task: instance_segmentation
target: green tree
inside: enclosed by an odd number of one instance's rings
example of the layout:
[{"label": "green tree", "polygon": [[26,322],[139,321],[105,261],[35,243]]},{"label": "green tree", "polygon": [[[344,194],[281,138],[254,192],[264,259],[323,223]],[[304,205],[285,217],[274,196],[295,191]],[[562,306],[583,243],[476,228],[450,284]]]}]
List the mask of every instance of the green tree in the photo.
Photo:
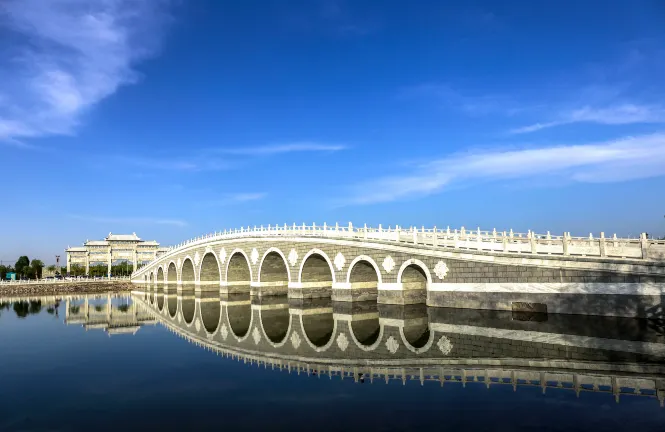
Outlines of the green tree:
[{"label": "green tree", "polygon": [[33,259],[30,265],[34,272],[36,278],[41,279],[43,270],[44,264],[41,260],[37,259]]},{"label": "green tree", "polygon": [[9,272],[9,268],[8,267],[4,265],[0,265],[0,280],[4,280],[6,277],[6,273]]},{"label": "green tree", "polygon": [[30,262],[29,258],[26,256],[21,256],[17,261],[14,267],[17,274],[24,274],[23,269],[24,271],[24,268],[29,266]]}]

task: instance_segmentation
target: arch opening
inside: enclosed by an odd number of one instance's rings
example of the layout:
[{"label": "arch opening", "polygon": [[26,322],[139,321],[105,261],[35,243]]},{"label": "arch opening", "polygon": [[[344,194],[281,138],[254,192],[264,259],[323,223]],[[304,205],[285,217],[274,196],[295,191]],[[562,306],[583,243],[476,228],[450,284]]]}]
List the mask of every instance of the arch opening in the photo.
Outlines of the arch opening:
[{"label": "arch opening", "polygon": [[332,269],[328,261],[323,255],[315,252],[309,255],[302,264],[300,276],[301,287],[299,292],[294,292],[294,297],[307,298],[332,298],[332,288],[334,279]]},{"label": "arch opening", "polygon": [[249,293],[242,293],[240,294],[232,294],[228,296],[227,309],[227,313],[230,329],[236,337],[241,338],[247,335],[251,321],[251,303]]},{"label": "arch opening", "polygon": [[201,263],[200,275],[199,280],[201,285],[219,285],[220,281],[220,277],[219,266],[217,259],[213,253],[209,252],[205,254]]},{"label": "arch opening", "polygon": [[175,263],[171,262],[168,266],[167,271],[167,281],[169,285],[173,284],[177,284],[178,277],[177,275],[177,271]]},{"label": "arch opening", "polygon": [[332,303],[330,299],[325,298],[323,299],[305,299],[301,305],[302,309],[301,320],[303,333],[310,343],[316,347],[320,348],[325,346],[330,343],[335,328]]},{"label": "arch opening", "polygon": [[214,333],[218,327],[221,314],[221,305],[218,296],[202,297],[200,304],[202,323],[208,333]]},{"label": "arch opening", "polygon": [[228,290],[229,293],[250,293],[251,273],[248,260],[246,258],[241,252],[237,251],[229,258],[227,269],[227,273],[226,277]]},{"label": "arch opening", "polygon": [[164,305],[164,295],[161,293],[157,293],[156,291],[155,296],[157,301],[157,305],[158,309],[160,312],[163,311]]},{"label": "arch opening", "polygon": [[378,290],[379,276],[374,266],[368,261],[364,259],[357,260],[350,269],[349,280],[351,300],[356,301],[376,301],[378,297]]},{"label": "arch opening", "polygon": [[428,280],[425,272],[421,266],[415,264],[411,264],[406,267],[402,273],[400,280],[398,282],[402,282],[402,289],[407,290],[417,290],[421,291],[426,292]]},{"label": "arch opening", "polygon": [[260,279],[261,284],[268,284],[278,286],[284,286],[288,285],[289,279],[289,275],[287,265],[282,256],[277,251],[272,251],[265,256],[261,264]]},{"label": "arch opening", "polygon": [[376,343],[380,335],[380,324],[378,316],[378,317],[361,320],[351,322],[351,331],[353,332],[354,336],[359,343],[364,346],[371,346]]},{"label": "arch opening", "polygon": [[157,272],[156,283],[163,283],[164,281],[164,271],[162,267],[159,267]]},{"label": "arch opening", "polygon": [[182,264],[181,273],[181,281],[184,283],[195,283],[195,272],[193,263],[191,259],[186,258]]},{"label": "arch opening", "polygon": [[167,304],[169,316],[172,318],[176,318],[177,310],[177,299],[176,295],[172,294],[168,296]]},{"label": "arch opening", "polygon": [[192,323],[194,319],[195,311],[195,303],[194,294],[193,292],[186,295],[184,293],[181,302],[181,307],[184,321],[188,325]]},{"label": "arch opening", "polygon": [[266,335],[271,342],[276,343],[283,342],[287,334],[290,321],[290,316],[288,308],[286,308],[260,310],[260,316],[261,324]]}]

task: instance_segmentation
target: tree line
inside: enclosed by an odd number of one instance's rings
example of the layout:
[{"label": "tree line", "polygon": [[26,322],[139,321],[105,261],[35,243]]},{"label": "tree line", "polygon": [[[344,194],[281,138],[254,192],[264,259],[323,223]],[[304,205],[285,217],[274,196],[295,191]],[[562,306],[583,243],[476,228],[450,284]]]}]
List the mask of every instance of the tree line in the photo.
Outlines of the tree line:
[{"label": "tree line", "polygon": [[[16,273],[18,279],[41,279],[44,266],[43,260],[35,259],[31,261],[27,256],[21,256],[16,262],[14,266],[8,265],[0,265],[0,280],[5,280],[7,273]],[[55,266],[51,266],[54,270],[55,270]]]}]

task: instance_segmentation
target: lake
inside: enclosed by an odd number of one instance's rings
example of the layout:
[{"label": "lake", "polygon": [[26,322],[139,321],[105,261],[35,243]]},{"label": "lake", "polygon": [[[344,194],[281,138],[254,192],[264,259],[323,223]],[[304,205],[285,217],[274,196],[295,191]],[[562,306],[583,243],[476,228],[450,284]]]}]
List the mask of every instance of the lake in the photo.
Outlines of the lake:
[{"label": "lake", "polygon": [[255,297],[158,289],[119,294],[58,296],[0,300],[0,430],[172,430],[219,429],[416,430],[630,430],[665,431],[665,331],[662,322],[622,318],[431,308],[421,305],[403,306]]}]

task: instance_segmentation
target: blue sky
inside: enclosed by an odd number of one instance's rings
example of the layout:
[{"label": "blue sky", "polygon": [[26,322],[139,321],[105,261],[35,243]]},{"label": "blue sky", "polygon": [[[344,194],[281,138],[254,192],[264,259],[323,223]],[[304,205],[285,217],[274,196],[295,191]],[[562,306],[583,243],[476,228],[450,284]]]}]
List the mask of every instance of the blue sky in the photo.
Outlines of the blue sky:
[{"label": "blue sky", "polygon": [[300,1],[6,0],[0,4],[0,179],[6,196],[0,214],[3,231],[0,259],[13,260],[23,252],[50,261],[67,246],[106,236],[108,232],[131,233],[169,245],[205,232],[244,225],[302,222],[468,227],[561,232],[636,235],[641,231],[665,235],[665,4],[659,1],[551,2],[485,2],[305,0]]}]

